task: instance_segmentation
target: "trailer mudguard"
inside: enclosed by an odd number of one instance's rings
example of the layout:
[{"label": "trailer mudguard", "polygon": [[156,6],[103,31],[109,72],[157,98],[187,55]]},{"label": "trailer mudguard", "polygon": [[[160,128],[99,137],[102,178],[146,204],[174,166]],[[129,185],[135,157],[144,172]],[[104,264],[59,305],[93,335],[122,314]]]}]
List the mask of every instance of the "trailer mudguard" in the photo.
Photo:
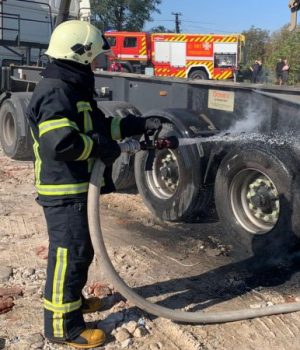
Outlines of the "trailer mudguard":
[{"label": "trailer mudguard", "polygon": [[191,110],[175,108],[170,108],[166,109],[154,109],[147,112],[141,116],[146,118],[153,117],[158,117],[175,125],[178,129],[182,131],[182,135],[185,137],[190,137],[192,138],[201,136],[203,133],[203,131],[211,131],[215,128],[212,122],[204,115]]},{"label": "trailer mudguard", "polygon": [[[154,109],[147,112],[141,116],[146,118],[153,117],[159,117],[162,121],[171,123],[177,128],[181,135],[181,137],[188,138],[193,138],[203,136],[204,133],[212,131],[216,129],[214,125],[207,116],[202,113],[198,113],[187,109],[167,108],[169,109]],[[197,146],[201,158],[204,154],[204,152],[200,142]]]}]

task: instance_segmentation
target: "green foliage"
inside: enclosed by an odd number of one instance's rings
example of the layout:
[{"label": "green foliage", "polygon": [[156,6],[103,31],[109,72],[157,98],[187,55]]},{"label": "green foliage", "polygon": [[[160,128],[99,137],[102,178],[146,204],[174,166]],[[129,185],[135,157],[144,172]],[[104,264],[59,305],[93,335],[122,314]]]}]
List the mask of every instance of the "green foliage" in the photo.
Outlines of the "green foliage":
[{"label": "green foliage", "polygon": [[124,30],[129,31],[141,31],[147,21],[151,21],[151,13],[159,11],[157,6],[161,4],[161,0],[91,0],[91,5],[96,25],[103,31],[111,29],[120,31]]},{"label": "green foliage", "polygon": [[175,33],[175,29],[171,30],[172,29],[168,29],[164,26],[160,25],[159,26],[151,28],[149,31],[149,32],[154,33]]},{"label": "green foliage", "polygon": [[246,38],[245,45],[245,61],[246,65],[252,65],[255,60],[259,59],[263,60],[263,59],[266,55],[267,50],[270,39],[270,36],[269,31],[260,29],[261,28],[255,28],[253,25],[249,30],[243,31],[242,34],[245,35],[245,40]]},{"label": "green foliage", "polygon": [[300,33],[299,29],[293,32],[289,32],[287,26],[285,26],[278,31],[272,34],[270,42],[270,49],[266,57],[267,65],[269,68],[274,70],[277,62],[279,58],[287,59],[290,65],[289,84],[296,84],[300,82],[300,63],[299,59],[300,53]]}]

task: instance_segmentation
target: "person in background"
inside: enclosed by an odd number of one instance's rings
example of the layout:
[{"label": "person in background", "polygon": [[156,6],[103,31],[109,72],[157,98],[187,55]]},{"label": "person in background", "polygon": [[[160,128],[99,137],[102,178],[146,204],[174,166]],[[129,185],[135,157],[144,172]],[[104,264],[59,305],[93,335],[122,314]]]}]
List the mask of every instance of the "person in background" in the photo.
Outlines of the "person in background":
[{"label": "person in background", "polygon": [[85,349],[98,347],[105,342],[105,334],[101,329],[93,328],[88,330],[82,314],[98,311],[101,307],[101,300],[94,298],[85,299],[82,294],[82,290],[87,280],[89,266],[93,260],[94,252],[89,232],[87,214],[87,192],[94,160],[99,157],[105,165],[104,183],[100,193],[107,193],[115,190],[112,178],[112,165],[119,156],[121,151],[117,140],[159,129],[159,119],[153,124],[154,120],[129,115],[123,118],[117,117],[107,117],[98,109],[95,99],[95,82],[92,68],[98,56],[110,50],[109,44],[99,29],[85,21],[71,20],[58,25],[52,34],[46,55],[52,59],[42,74],[42,78],[35,88],[26,113],[32,133],[34,157],[35,182],[38,195],[37,201],[43,208],[47,224],[49,239],[49,246],[47,274],[44,298],[44,325],[45,337],[51,341],[67,344],[73,347]]},{"label": "person in background", "polygon": [[256,60],[253,66],[250,67],[250,69],[252,72],[252,83],[259,83],[262,75],[262,64],[261,60]]},{"label": "person in background", "polygon": [[276,66],[276,84],[281,85],[282,85],[282,76],[283,72],[282,69],[284,65],[283,59],[281,58],[279,58],[277,63]]},{"label": "person in background", "polygon": [[283,63],[282,72],[282,83],[283,85],[287,85],[288,84],[289,74],[290,66],[287,59],[284,59]]}]

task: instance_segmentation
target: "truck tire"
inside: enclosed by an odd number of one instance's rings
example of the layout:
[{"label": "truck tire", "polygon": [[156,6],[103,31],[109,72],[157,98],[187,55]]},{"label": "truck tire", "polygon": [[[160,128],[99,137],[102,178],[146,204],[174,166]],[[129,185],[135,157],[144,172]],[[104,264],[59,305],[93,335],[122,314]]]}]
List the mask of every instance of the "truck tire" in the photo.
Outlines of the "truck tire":
[{"label": "truck tire", "polygon": [[[135,157],[135,177],[138,190],[146,205],[155,216],[163,220],[170,221],[193,221],[197,219],[198,215],[207,205],[210,199],[210,191],[201,186],[202,175],[201,168],[201,161],[196,145],[184,146],[174,150],[161,150],[155,151],[154,157],[147,151],[138,152]],[[165,123],[160,133],[159,137],[177,136],[181,136],[180,132],[176,128],[173,124]],[[152,167],[149,170],[149,160]]]},{"label": "truck tire", "polygon": [[[122,154],[115,162],[113,166],[112,176],[116,189],[120,191],[123,190],[127,190],[135,187],[134,168],[134,156],[129,156],[126,154]],[[130,104],[126,102],[120,101],[98,101],[98,107],[107,117],[112,116],[116,116],[125,117],[129,114],[140,116],[141,114],[137,108]]]},{"label": "truck tire", "polygon": [[295,233],[299,234],[300,226],[295,229],[294,224],[299,209],[293,210],[293,207],[299,208],[293,193],[299,191],[295,179],[296,170],[294,168],[295,160],[290,152],[278,148],[259,145],[246,145],[229,152],[222,161],[217,172],[215,183],[215,199],[216,207],[223,229],[223,236],[234,248],[234,254],[243,258],[254,255],[258,261],[269,262],[281,260],[293,246],[297,239]]},{"label": "truck tire", "polygon": [[202,70],[201,70],[197,69],[199,70],[194,70],[189,76],[190,79],[197,80],[195,79],[202,80],[208,80],[208,76],[207,73]]},{"label": "truck tire", "polygon": [[5,154],[9,157],[15,160],[31,160],[32,156],[31,135],[30,137],[29,127],[25,118],[24,111],[24,107],[19,99],[16,94],[11,96],[11,98],[5,99],[1,106],[0,111],[0,140],[2,148]]}]

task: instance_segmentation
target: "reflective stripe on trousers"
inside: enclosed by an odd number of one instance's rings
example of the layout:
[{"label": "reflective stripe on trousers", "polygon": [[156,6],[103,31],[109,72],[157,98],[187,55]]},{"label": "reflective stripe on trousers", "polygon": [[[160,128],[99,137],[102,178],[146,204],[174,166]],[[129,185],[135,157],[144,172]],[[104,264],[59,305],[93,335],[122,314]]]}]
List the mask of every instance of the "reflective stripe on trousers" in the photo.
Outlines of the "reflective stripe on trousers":
[{"label": "reflective stripe on trousers", "polygon": [[48,258],[47,277],[45,289],[44,311],[45,317],[45,336],[49,338],[71,339],[77,336],[85,329],[85,325],[81,310],[81,293],[87,279],[89,265],[92,261],[93,257],[93,250],[89,234],[87,218],[87,206],[85,202],[82,202],[52,207],[43,207],[47,223],[50,244]]}]

